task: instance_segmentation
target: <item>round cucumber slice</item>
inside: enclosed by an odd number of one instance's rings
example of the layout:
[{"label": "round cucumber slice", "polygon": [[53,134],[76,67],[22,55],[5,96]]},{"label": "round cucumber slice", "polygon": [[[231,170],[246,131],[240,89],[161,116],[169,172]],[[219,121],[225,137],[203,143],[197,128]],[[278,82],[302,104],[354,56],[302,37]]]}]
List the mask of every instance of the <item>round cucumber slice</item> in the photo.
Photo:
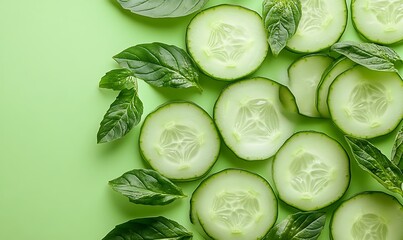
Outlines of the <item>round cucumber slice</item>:
[{"label": "round cucumber slice", "polygon": [[255,71],[262,63],[267,55],[268,49],[267,35],[261,18],[259,14],[249,9],[240,6],[232,5],[219,5],[207,9],[197,14],[191,21],[188,26],[186,36],[186,43],[188,51],[199,67],[204,73],[214,78],[222,80],[232,80],[244,77]]},{"label": "round cucumber slice", "polygon": [[345,0],[301,0],[302,14],[296,33],[291,37],[287,43],[287,48],[292,51],[306,53],[318,52],[327,48],[328,48],[339,40],[345,30],[347,23],[348,14],[346,2]]},{"label": "round cucumber slice", "polygon": [[334,61],[323,74],[321,80],[317,89],[316,100],[316,106],[318,111],[322,117],[329,118],[330,116],[329,110],[327,104],[327,99],[330,86],[336,77],[348,69],[357,64],[345,57],[343,57]]},{"label": "round cucumber slice", "polygon": [[330,233],[333,240],[398,240],[403,239],[403,206],[394,197],[382,192],[363,192],[345,201],[334,211],[330,225]]},{"label": "round cucumber slice", "polygon": [[395,129],[403,117],[403,110],[402,106],[403,100],[403,82],[398,73],[392,72],[383,72],[370,70],[362,66],[357,65],[339,75],[330,86],[328,98],[328,105],[332,121],[345,133],[356,137],[368,139],[387,134]]},{"label": "round cucumber slice", "polygon": [[352,0],[351,6],[352,20],[355,29],[363,36],[372,42],[383,44],[391,44],[399,42],[403,40],[403,0]]},{"label": "round cucumber slice", "polygon": [[[294,123],[286,115],[285,109],[294,109],[295,104],[291,104],[292,99],[292,94],[288,91],[282,91],[283,86],[278,83],[268,79],[262,78],[253,78],[235,82],[229,85],[222,91],[215,104],[213,117],[218,129],[226,145],[239,157],[246,160],[262,160],[267,159],[274,155],[287,138],[294,132]],[[282,99],[279,95],[283,95]]]},{"label": "round cucumber slice", "polygon": [[143,157],[150,165],[154,169],[169,179],[181,181],[192,180],[202,177],[209,171],[216,161],[219,155],[220,145],[220,138],[213,121],[207,112],[192,102],[170,102],[159,107],[153,112],[146,117],[140,131],[139,142],[140,151]]},{"label": "round cucumber slice", "polygon": [[311,131],[303,131],[297,133],[290,137],[278,151],[273,161],[272,172],[274,183],[278,192],[279,198],[288,204],[301,210],[306,211],[317,210],[325,207],[333,203],[342,197],[349,185],[350,179],[349,158],[342,146],[336,141],[323,133]]},{"label": "round cucumber slice", "polygon": [[227,169],[210,176],[202,181],[194,192],[190,201],[190,214],[191,222],[198,227],[202,234],[208,238],[220,240],[234,240],[261,239],[269,230],[274,224],[277,218],[277,199],[269,183],[262,177],[254,173],[239,169]]},{"label": "round cucumber slice", "polygon": [[290,66],[288,70],[289,82],[289,86],[292,93],[294,94],[299,111],[300,114],[310,117],[321,117],[321,116],[316,107],[316,97],[317,89],[323,74],[328,67],[333,61],[333,58],[326,55],[320,54],[311,54],[299,58],[294,62]]}]

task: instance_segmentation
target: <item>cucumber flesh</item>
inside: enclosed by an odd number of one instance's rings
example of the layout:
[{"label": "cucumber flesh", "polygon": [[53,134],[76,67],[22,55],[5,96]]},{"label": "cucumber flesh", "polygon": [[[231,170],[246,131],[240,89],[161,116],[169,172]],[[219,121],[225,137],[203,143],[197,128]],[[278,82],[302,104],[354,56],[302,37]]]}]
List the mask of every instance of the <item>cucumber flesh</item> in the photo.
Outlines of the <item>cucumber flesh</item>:
[{"label": "cucumber flesh", "polygon": [[[222,92],[216,102],[214,109],[214,120],[221,135],[226,145],[239,157],[246,160],[263,160],[272,157],[289,136],[294,132],[294,124],[291,120],[285,113],[285,109],[280,99],[280,90],[283,86],[271,80],[263,78],[253,78],[235,82],[226,87]],[[293,108],[291,102],[293,98],[287,98],[286,103],[288,108]],[[289,92],[283,96],[290,96]]]},{"label": "cucumber flesh", "polygon": [[197,14],[191,21],[188,26],[186,36],[186,43],[188,51],[199,67],[204,73],[214,78],[228,81],[244,77],[255,71],[262,63],[267,55],[268,49],[267,35],[260,15],[253,11],[240,6],[232,5],[219,5],[207,9]]},{"label": "cucumber flesh", "polygon": [[214,123],[209,115],[202,108],[191,102],[170,102],[159,107],[153,112],[146,117],[140,131],[139,142],[140,151],[143,157],[149,164],[154,169],[169,179],[181,181],[193,180],[202,177],[209,171],[216,161],[218,157],[220,148],[220,138]]},{"label": "cucumber flesh", "polygon": [[403,82],[398,73],[392,72],[383,72],[370,70],[362,66],[357,65],[339,75],[330,86],[328,98],[328,105],[331,117],[336,126],[345,133],[355,137],[368,139],[387,134],[395,129],[403,117],[403,110],[402,106],[403,100]]},{"label": "cucumber flesh", "polygon": [[294,94],[299,111],[300,114],[311,117],[319,117],[321,116],[316,107],[316,96],[318,85],[322,77],[322,75],[330,64],[333,62],[333,58],[326,55],[318,54],[313,54],[305,56],[298,59],[292,63],[288,70],[289,82],[289,87],[293,94]]},{"label": "cucumber flesh", "polygon": [[321,209],[333,203],[342,197],[349,185],[350,179],[349,160],[348,156],[342,146],[335,140],[322,133],[310,131],[303,131],[295,134],[289,138],[279,150],[274,159],[272,169],[273,179],[280,199],[292,206],[304,211],[309,211]]},{"label": "cucumber flesh", "polygon": [[330,225],[330,233],[333,240],[399,240],[403,239],[403,206],[394,197],[382,192],[363,192],[345,201],[334,211]]},{"label": "cucumber flesh", "polygon": [[269,230],[274,224],[277,218],[277,199],[269,183],[262,177],[254,173],[239,169],[227,169],[210,176],[202,181],[191,197],[191,210],[190,214],[191,220],[206,238],[221,240],[236,240],[261,239]]},{"label": "cucumber flesh", "polygon": [[403,40],[403,0],[354,0],[351,5],[352,19],[354,27],[359,33],[372,42],[383,44],[391,44],[399,42]]},{"label": "cucumber flesh", "polygon": [[296,33],[289,40],[286,47],[292,51],[298,52],[309,53],[318,52],[327,48],[337,42],[344,32],[347,24],[347,6],[345,0],[301,0],[302,14]]},{"label": "cucumber flesh", "polygon": [[354,62],[349,59],[345,57],[342,57],[330,65],[323,75],[318,87],[317,92],[317,99],[316,103],[318,111],[322,117],[329,118],[330,116],[329,110],[327,104],[327,100],[329,88],[335,78],[343,72],[356,65]]}]

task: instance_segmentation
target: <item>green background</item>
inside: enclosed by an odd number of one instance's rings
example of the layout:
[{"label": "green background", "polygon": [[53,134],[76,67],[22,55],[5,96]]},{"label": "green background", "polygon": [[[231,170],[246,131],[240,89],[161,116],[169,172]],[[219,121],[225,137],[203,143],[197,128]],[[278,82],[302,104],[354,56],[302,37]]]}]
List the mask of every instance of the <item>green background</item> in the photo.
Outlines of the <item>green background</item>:
[{"label": "green background", "polygon": [[[140,206],[129,203],[127,199],[112,191],[106,182],[132,169],[145,167],[138,152],[137,142],[139,125],[124,138],[112,143],[96,145],[96,134],[102,117],[116,96],[116,92],[98,88],[98,82],[105,72],[118,67],[111,57],[126,48],[137,44],[159,41],[185,48],[185,31],[191,17],[159,20],[136,16],[122,9],[112,0],[77,0],[63,1],[45,0],[27,1],[1,1],[0,8],[0,239],[20,240],[25,239],[101,239],[117,224],[139,217],[161,215],[176,220],[190,230],[194,230],[188,219],[189,198],[177,201],[165,207]],[[140,82],[139,87],[140,96],[144,103],[144,116],[166,100],[185,99],[194,101],[211,114],[214,102],[225,83],[203,77],[201,81],[204,92],[200,93],[194,90],[157,89]],[[269,55],[263,65],[254,75],[268,77],[283,83],[287,82],[287,67],[298,55],[284,51],[277,59]],[[236,158],[224,145],[219,160],[212,170],[212,173],[227,167],[239,167],[257,172],[271,181],[269,172],[270,160],[250,163]],[[352,161],[352,183],[343,200],[361,191],[384,189]],[[301,118],[297,130],[310,129],[323,131],[345,143],[340,132],[327,120]],[[223,3],[239,4],[261,13],[261,1],[227,0],[211,0],[207,6]],[[396,131],[386,136],[374,139],[373,143],[389,156],[392,142]],[[360,40],[349,22],[348,29],[341,39]],[[200,181],[179,184],[189,196]],[[280,202],[279,220],[295,210]],[[403,57],[403,44],[392,47]],[[320,239],[328,239],[328,232],[326,228]],[[329,219],[333,206],[327,209]],[[195,239],[201,238],[195,231]]]}]

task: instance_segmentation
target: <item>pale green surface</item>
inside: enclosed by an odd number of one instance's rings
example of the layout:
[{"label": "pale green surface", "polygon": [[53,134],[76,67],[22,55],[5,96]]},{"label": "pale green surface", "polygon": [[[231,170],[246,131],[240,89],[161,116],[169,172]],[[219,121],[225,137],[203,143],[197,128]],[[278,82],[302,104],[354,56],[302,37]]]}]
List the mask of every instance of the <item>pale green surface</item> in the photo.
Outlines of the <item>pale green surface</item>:
[{"label": "pale green surface", "polygon": [[[98,89],[98,82],[105,72],[117,67],[111,57],[122,50],[135,44],[159,41],[184,47],[185,28],[191,17],[174,20],[156,20],[138,17],[120,9],[114,0],[59,1],[49,0],[33,1],[1,1],[0,6],[0,206],[0,239],[22,240],[27,239],[57,239],[61,240],[80,239],[100,239],[116,225],[132,218],[155,215],[162,215],[174,219],[193,231],[188,218],[188,197],[165,207],[145,207],[132,204],[108,187],[107,182],[133,168],[144,167],[137,149],[138,127],[122,140],[113,143],[96,145],[96,132],[103,115],[117,94],[111,91]],[[191,99],[211,113],[214,102],[221,88],[226,84],[203,78],[202,86],[206,90],[201,94],[194,90],[159,90],[140,82],[139,90],[144,104],[146,114],[168,99]],[[254,75],[268,77],[286,83],[286,69],[296,55],[284,52],[277,60],[269,56],[263,67]],[[213,168],[214,172],[229,166],[251,169],[270,179],[268,167],[272,161],[249,163],[235,158],[225,146],[222,151],[218,164]],[[353,182],[345,198],[363,190],[384,189],[352,162]],[[322,130],[339,139],[342,135],[328,121],[303,118],[298,128]],[[211,0],[209,6],[224,2],[244,5],[260,12],[260,1],[222,0]],[[372,141],[389,156],[394,133]],[[180,184],[189,197],[199,182]],[[279,221],[293,210],[281,203]],[[350,25],[344,39],[358,39]],[[393,47],[403,57],[403,44]],[[327,239],[327,228],[320,239]],[[195,239],[201,238],[195,231]]]}]

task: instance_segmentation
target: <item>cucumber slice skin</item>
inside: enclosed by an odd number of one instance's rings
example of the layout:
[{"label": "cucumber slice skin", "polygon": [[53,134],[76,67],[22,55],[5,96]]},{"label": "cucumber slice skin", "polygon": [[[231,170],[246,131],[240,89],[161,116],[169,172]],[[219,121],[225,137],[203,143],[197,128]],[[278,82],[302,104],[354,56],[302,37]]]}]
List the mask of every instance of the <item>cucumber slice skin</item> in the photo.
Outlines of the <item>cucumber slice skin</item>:
[{"label": "cucumber slice skin", "polygon": [[[245,79],[237,81],[226,86],[222,91],[215,103],[213,117],[215,123],[226,146],[239,158],[248,161],[265,160],[273,156],[277,150],[294,131],[294,124],[288,113],[296,111],[295,103],[291,103],[294,98],[288,89],[281,90],[284,86],[270,79],[259,77]],[[243,139],[239,139],[235,136],[243,134],[234,134],[236,124],[242,131],[242,127],[246,126],[247,121],[241,122],[236,118],[241,118],[240,109],[243,104],[254,101],[260,100],[267,101],[267,106],[272,107],[272,111],[264,116],[274,116],[277,118],[270,121],[264,120],[266,129],[273,129],[278,131],[273,131],[274,137],[268,136],[269,139],[260,140],[252,139],[256,136],[247,136]],[[262,134],[255,138],[266,137]],[[227,118],[231,114],[236,115],[231,118]],[[283,94],[283,99],[279,95]],[[269,112],[264,109],[263,112]]]},{"label": "cucumber slice skin", "polygon": [[[283,145],[279,150],[274,158],[271,170],[275,186],[277,190],[279,199],[288,205],[303,211],[312,211],[322,209],[331,205],[343,197],[350,184],[351,174],[349,157],[346,151],[339,142],[324,133],[315,131],[300,131],[291,136]],[[317,179],[304,176],[305,171],[315,168],[315,173],[327,175],[332,182],[326,181],[317,177]],[[315,196],[304,197],[302,192],[308,189],[316,191]],[[319,158],[326,159],[326,161],[315,161],[315,155]],[[320,198],[328,198],[322,202],[316,201]],[[334,164],[339,164],[339,168],[336,170]],[[305,151],[309,146],[313,151]],[[333,188],[331,190],[328,184],[332,184]],[[337,189],[333,186],[337,184]],[[338,158],[334,157],[338,154]],[[297,156],[301,156],[299,160]]]},{"label": "cucumber slice skin", "polygon": [[[399,26],[397,26],[397,30],[400,30],[400,34],[396,36],[388,36],[390,31],[382,28],[379,23],[374,22],[374,18],[376,18],[375,14],[364,16],[365,19],[363,23],[360,22],[358,16],[362,10],[362,12],[368,12],[368,6],[371,2],[375,2],[372,0],[366,1],[364,2],[360,0],[352,0],[350,8],[351,14],[352,24],[354,28],[359,34],[362,37],[374,43],[385,45],[391,45],[398,44],[403,42],[403,20],[399,20]],[[403,7],[400,7],[400,11],[394,7],[391,8],[398,14],[403,11]],[[369,22],[371,23],[372,27],[368,29],[364,26],[361,25]],[[359,7],[360,4],[365,5],[365,9]],[[383,8],[388,3],[383,2]],[[383,13],[388,14],[384,9],[381,14]],[[375,31],[371,33],[367,31]]]},{"label": "cucumber slice skin", "polygon": [[[226,81],[232,81],[246,77],[256,71],[267,57],[269,49],[267,38],[267,34],[261,17],[257,12],[239,5],[225,4],[221,4],[206,9],[195,15],[191,20],[186,31],[186,47],[188,52],[192,57],[199,69],[205,74],[217,80]],[[230,26],[234,32],[241,32],[243,36],[238,36],[240,39],[239,43],[243,41],[249,44],[243,45],[235,42],[231,45],[225,44],[222,47],[219,38],[213,38],[211,34],[207,40],[208,33],[201,35],[202,30],[208,31],[212,29],[198,29],[206,26],[205,21],[211,25],[217,25],[221,24],[223,28]],[[205,56],[208,43],[217,45],[215,49],[223,50],[215,53],[208,53],[215,56]],[[220,35],[224,38],[231,38],[231,32],[227,33],[213,34]],[[244,14],[245,17],[235,18],[236,14]],[[243,25],[240,30],[236,28],[235,24]],[[253,49],[242,49],[242,47],[246,48],[253,45]],[[222,66],[229,63],[233,63],[233,66]],[[247,39],[251,36],[255,37],[253,40]],[[244,21],[251,21],[246,25]],[[224,14],[218,14],[221,10]],[[214,18],[208,15],[216,15]],[[193,36],[198,34],[198,38]],[[197,40],[201,43],[196,44]],[[232,14],[226,14],[227,11]],[[240,48],[237,44],[242,45]]]},{"label": "cucumber slice skin", "polygon": [[[397,225],[396,231],[388,231],[388,233],[397,234],[397,237],[387,238],[378,238],[385,240],[398,240],[403,239],[403,232],[402,228],[403,220],[403,207],[395,197],[384,192],[378,191],[365,191],[357,194],[348,199],[343,201],[333,212],[329,225],[329,236],[331,240],[355,240],[355,238],[342,235],[352,231],[348,231],[345,227],[339,231],[335,227],[338,216],[342,214],[345,207],[354,202],[364,201],[359,205],[361,213],[370,211],[374,212],[374,204],[382,205],[380,207],[386,208],[390,211],[394,212],[397,216],[397,221],[392,219],[388,219],[386,224],[389,228],[391,223]],[[341,221],[346,225],[351,227],[354,223],[353,220],[357,220],[357,216],[353,219],[350,217],[344,216]],[[372,207],[362,207],[366,201],[372,202]],[[347,213],[349,214],[356,209],[352,209]],[[387,211],[382,211],[381,214]],[[356,238],[359,239],[365,239],[363,238]],[[341,234],[341,237],[338,236]]]},{"label": "cucumber slice skin", "polygon": [[[348,14],[348,8],[346,0],[336,0],[332,1],[320,0],[315,1],[305,0],[301,0],[302,8],[306,2],[312,2],[313,4],[317,4],[317,6],[325,5],[330,2],[338,1],[340,10],[339,12],[333,15],[337,17],[343,16],[344,17],[339,19],[340,25],[336,35],[333,36],[332,39],[327,42],[323,43],[320,42],[323,37],[327,31],[322,31],[322,33],[317,32],[313,31],[317,36],[313,36],[311,39],[307,40],[300,36],[299,37],[299,32],[300,28],[302,28],[304,20],[304,10],[302,10],[302,16],[297,31],[293,37],[287,42],[286,48],[290,51],[296,53],[307,53],[305,54],[313,53],[317,53],[327,49],[331,47],[335,43],[339,41],[345,31],[347,26]],[[322,24],[324,20],[323,18],[330,14],[325,14],[325,15],[316,19],[317,24]],[[328,11],[334,11],[338,8],[329,7]],[[307,26],[312,26],[307,19]],[[308,14],[313,17],[316,13],[314,14]],[[319,28],[322,26],[315,26],[315,28]],[[329,19],[330,22],[335,19]],[[311,20],[315,23],[315,19]],[[313,35],[311,32],[309,35]]]},{"label": "cucumber slice skin", "polygon": [[280,86],[279,94],[280,100],[280,101],[285,109],[286,110],[290,113],[292,114],[297,113],[295,114],[300,114],[300,112],[297,105],[295,97],[289,88],[285,86]]},{"label": "cucumber slice skin", "polygon": [[[174,181],[191,181],[199,179],[207,175],[218,159],[220,153],[221,139],[217,129],[211,117],[203,108],[191,101],[170,101],[160,105],[153,111],[148,114],[141,127],[140,131],[138,144],[139,144],[140,153],[144,161],[152,168],[157,171],[162,175]],[[196,122],[189,128],[200,129],[202,124],[208,124],[209,129],[211,132],[202,134],[203,142],[212,146],[208,149],[208,153],[203,155],[211,155],[208,157],[201,158],[207,161],[199,168],[192,170],[190,169],[188,173],[184,175],[183,171],[188,171],[186,168],[176,172],[177,173],[167,172],[168,167],[160,166],[162,164],[168,164],[160,161],[169,161],[160,157],[156,158],[155,155],[157,150],[158,149],[152,149],[156,152],[152,153],[154,157],[150,157],[150,153],[148,153],[146,149],[150,148],[149,145],[161,140],[161,138],[150,141],[145,137],[149,131],[149,123],[152,119],[156,119],[150,124],[158,123],[158,115],[164,111],[163,119],[164,123],[159,123],[163,126],[170,117],[170,116],[181,123],[179,119],[187,119],[186,122]],[[180,113],[173,114],[168,111],[175,108],[187,108],[187,111],[183,111]],[[191,118],[192,111],[194,113],[201,114],[196,118]],[[189,166],[189,169],[193,167],[198,163],[194,163]],[[201,121],[201,124],[196,124],[197,121]],[[207,134],[206,140],[204,138]],[[169,169],[172,171],[170,166]]]},{"label": "cucumber slice skin", "polygon": [[345,57],[340,58],[335,60],[328,68],[323,74],[317,89],[316,97],[316,106],[318,111],[323,118],[330,118],[330,113],[327,104],[327,98],[329,89],[331,84],[335,79],[339,75],[350,68],[357,64]]},{"label": "cucumber slice skin", "polygon": [[308,54],[296,59],[289,67],[288,69],[289,87],[295,98],[298,110],[301,115],[309,117],[318,118],[322,117],[318,110],[316,106],[317,93],[317,89],[320,83],[322,76],[331,63],[335,60],[326,54],[315,53],[313,54]]},{"label": "cucumber slice skin", "polygon": [[[190,210],[189,215],[191,223],[196,226],[196,229],[207,239],[225,240],[230,239],[240,240],[249,239],[261,239],[270,229],[276,222],[278,215],[278,201],[271,185],[265,178],[253,172],[247,170],[235,168],[227,168],[211,175],[204,179],[198,186],[193,193],[190,200]],[[257,231],[261,233],[258,236],[248,237],[243,236],[238,233],[229,234],[226,238],[220,238],[209,232],[208,228],[208,224],[213,224],[211,221],[206,223],[201,219],[197,209],[199,207],[202,212],[208,211],[212,207],[201,207],[197,205],[203,200],[201,196],[206,195],[213,196],[216,192],[209,191],[208,188],[213,188],[220,184],[224,186],[218,186],[225,188],[223,193],[241,189],[247,185],[247,188],[254,187],[257,189],[262,186],[264,188],[257,191],[258,195],[256,196],[265,196],[259,200],[264,200],[265,204],[261,204],[260,208],[263,206],[268,207],[269,211],[265,211],[260,214],[270,218],[266,220],[267,226],[260,226],[257,227],[256,222],[253,226],[249,226],[252,236]],[[221,228],[221,232],[229,229]],[[261,222],[263,216],[260,216],[259,221]],[[242,204],[240,201],[235,204]],[[249,189],[247,191],[255,191]],[[217,222],[216,225],[220,225]]]},{"label": "cucumber slice skin", "polygon": [[[397,72],[382,72],[370,70],[360,65],[356,65],[339,75],[330,86],[327,102],[330,113],[330,118],[336,127],[346,134],[359,138],[369,139],[385,135],[396,129],[403,118],[403,108],[400,106],[403,101],[403,81]],[[376,106],[374,103],[369,104],[366,102],[378,98]],[[369,85],[371,91],[367,90]],[[350,99],[356,101],[351,103]],[[381,104],[388,105],[385,107]]]}]

